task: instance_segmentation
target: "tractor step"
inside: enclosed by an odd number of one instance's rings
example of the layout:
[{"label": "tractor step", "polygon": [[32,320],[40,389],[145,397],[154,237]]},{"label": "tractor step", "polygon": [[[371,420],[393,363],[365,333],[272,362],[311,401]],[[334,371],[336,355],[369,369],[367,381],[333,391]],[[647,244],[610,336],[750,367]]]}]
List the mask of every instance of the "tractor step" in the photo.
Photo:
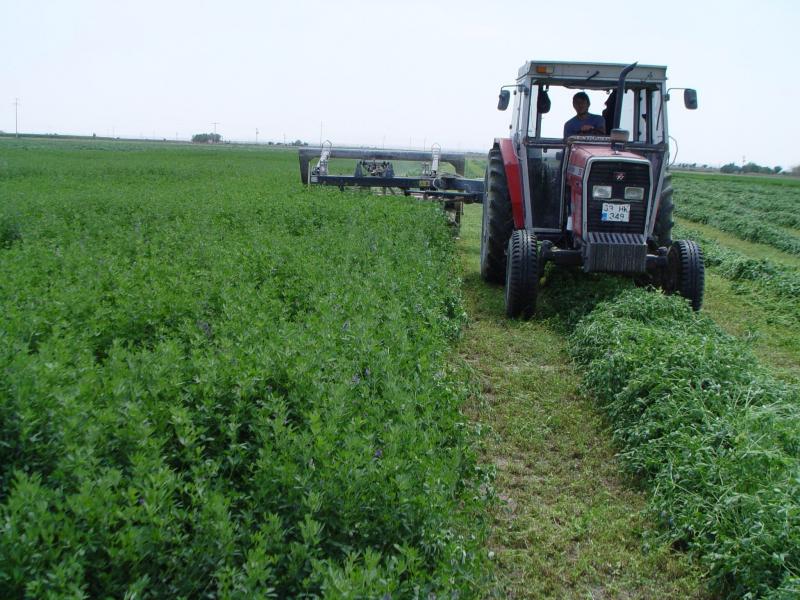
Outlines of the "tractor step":
[{"label": "tractor step", "polygon": [[645,236],[641,234],[594,232],[590,232],[584,250],[584,271],[591,272],[642,273],[646,271],[648,249]]}]

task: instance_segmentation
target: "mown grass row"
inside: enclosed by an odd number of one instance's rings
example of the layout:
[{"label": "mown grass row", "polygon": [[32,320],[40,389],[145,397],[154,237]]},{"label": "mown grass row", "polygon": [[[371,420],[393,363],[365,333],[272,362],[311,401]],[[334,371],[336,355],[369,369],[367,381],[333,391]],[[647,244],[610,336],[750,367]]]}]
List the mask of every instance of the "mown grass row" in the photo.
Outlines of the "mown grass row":
[{"label": "mown grass row", "polygon": [[673,234],[675,238],[691,239],[697,241],[702,247],[706,266],[710,267],[727,279],[734,281],[745,281],[754,283],[762,293],[772,299],[781,301],[788,310],[800,316],[800,273],[796,268],[763,258],[753,258],[743,253],[725,246],[712,239],[696,229],[690,227],[676,226]]},{"label": "mown grass row", "polygon": [[796,598],[800,592],[800,469],[800,390],[779,381],[758,364],[743,342],[725,334],[709,318],[691,312],[683,300],[639,289],[628,289],[599,304],[577,323],[569,338],[572,354],[585,371],[584,387],[608,416],[624,467],[648,486],[652,493],[650,508],[664,536],[676,546],[695,554],[706,570],[713,593],[728,598]]},{"label": "mown grass row", "polygon": [[731,175],[723,174],[694,174],[683,172],[676,172],[673,177],[680,182],[680,187],[684,194],[692,194],[685,199],[691,200],[696,196],[703,202],[720,201],[733,203],[735,207],[768,215],[779,214],[787,220],[780,219],[784,226],[793,227],[800,223],[795,208],[800,192],[800,182],[797,178]]},{"label": "mown grass row", "polygon": [[437,208],[400,198],[366,202],[361,197],[296,185],[296,155],[225,149],[50,145],[5,145],[0,190],[5,237],[0,254],[0,591],[2,597],[380,597],[479,596],[485,576],[482,474],[475,462],[469,429],[457,409],[467,393],[445,359],[464,318],[451,237]]},{"label": "mown grass row", "polygon": [[800,255],[800,219],[797,208],[800,203],[800,181],[792,179],[744,178],[733,176],[703,176],[675,173],[674,186],[680,201],[677,206],[676,215],[696,222],[710,225],[748,241],[767,244],[791,254]]}]

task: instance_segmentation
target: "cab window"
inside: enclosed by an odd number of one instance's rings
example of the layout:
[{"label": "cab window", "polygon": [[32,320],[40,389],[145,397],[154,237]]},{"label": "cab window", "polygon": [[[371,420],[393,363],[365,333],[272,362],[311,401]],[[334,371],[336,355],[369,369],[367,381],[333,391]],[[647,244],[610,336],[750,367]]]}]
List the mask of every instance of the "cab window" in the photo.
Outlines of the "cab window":
[{"label": "cab window", "polygon": [[[584,91],[590,98],[589,113],[601,115],[606,108],[606,102],[609,96],[607,92],[602,90],[584,90],[553,86],[546,91],[550,101],[550,108],[549,112],[541,114],[537,111],[538,86],[534,86],[531,99],[531,107],[528,124],[527,134],[529,138],[563,138],[564,123],[577,115],[572,104],[573,95],[580,91]],[[537,137],[537,122],[541,116],[539,134]]]}]

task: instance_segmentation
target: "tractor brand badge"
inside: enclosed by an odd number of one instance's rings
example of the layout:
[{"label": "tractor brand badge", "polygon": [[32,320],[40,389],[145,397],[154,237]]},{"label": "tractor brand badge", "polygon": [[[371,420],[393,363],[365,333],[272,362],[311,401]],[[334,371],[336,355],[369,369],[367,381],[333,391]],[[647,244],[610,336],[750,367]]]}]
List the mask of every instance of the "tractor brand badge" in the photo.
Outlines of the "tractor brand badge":
[{"label": "tractor brand badge", "polygon": [[614,172],[614,179],[619,182],[625,180],[625,172]]}]

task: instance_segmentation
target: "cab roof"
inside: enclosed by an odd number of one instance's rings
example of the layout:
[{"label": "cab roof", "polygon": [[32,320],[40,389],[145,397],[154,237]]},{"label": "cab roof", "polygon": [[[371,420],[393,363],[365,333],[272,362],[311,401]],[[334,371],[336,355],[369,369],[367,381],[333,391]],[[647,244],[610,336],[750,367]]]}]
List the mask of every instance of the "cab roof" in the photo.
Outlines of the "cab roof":
[{"label": "cab roof", "polygon": [[[527,61],[518,71],[518,82],[522,83],[530,78],[542,82],[573,87],[600,88],[609,87],[617,82],[622,70],[629,65],[613,63],[563,62],[553,61],[533,61]],[[666,81],[666,66],[638,65],[626,76],[626,84],[637,83],[652,84]]]}]

